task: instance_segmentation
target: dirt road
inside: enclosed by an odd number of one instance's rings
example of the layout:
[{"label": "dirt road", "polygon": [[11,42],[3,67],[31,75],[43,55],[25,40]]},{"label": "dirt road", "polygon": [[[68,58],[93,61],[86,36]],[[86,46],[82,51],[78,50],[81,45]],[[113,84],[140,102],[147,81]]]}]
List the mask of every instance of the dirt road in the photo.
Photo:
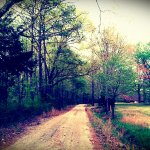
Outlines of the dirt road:
[{"label": "dirt road", "polygon": [[85,106],[83,105],[78,105],[70,111],[62,115],[53,118],[38,126],[34,127],[32,127],[26,135],[21,138],[14,144],[6,149],[7,150],[92,150],[93,146],[91,142],[91,135],[89,125],[90,124],[87,115],[85,111]]}]

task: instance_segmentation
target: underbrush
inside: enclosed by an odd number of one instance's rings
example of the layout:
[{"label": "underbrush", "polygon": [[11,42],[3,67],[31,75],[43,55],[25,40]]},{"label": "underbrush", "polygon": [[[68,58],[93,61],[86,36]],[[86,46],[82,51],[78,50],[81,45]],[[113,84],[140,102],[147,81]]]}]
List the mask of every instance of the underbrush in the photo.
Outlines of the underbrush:
[{"label": "underbrush", "polygon": [[47,103],[44,103],[39,106],[31,107],[21,106],[14,109],[1,110],[0,115],[0,127],[6,127],[11,125],[15,125],[17,123],[22,122],[27,120],[32,119],[36,116],[42,114],[44,112],[46,112],[51,111],[52,107],[51,105]]},{"label": "underbrush", "polygon": [[119,139],[112,134],[113,128],[111,120],[106,116],[105,117],[104,113],[100,113],[100,108],[93,109],[87,108],[87,113],[90,121],[93,127],[96,132],[98,139],[99,137],[100,142],[102,145],[104,150],[125,150],[126,148]]}]

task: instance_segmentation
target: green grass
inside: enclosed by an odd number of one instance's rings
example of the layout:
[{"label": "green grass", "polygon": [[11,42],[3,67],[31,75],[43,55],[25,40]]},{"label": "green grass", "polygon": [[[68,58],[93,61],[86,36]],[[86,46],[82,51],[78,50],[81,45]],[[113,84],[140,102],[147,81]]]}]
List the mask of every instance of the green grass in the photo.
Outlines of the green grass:
[{"label": "green grass", "polygon": [[120,138],[124,144],[134,145],[140,149],[144,149],[149,150],[150,148],[150,143],[149,145],[150,139],[150,129],[142,126],[129,123],[124,123],[120,121],[122,120],[117,120],[117,119],[113,121],[113,124],[115,128],[118,131],[114,132],[116,136],[118,134],[115,132],[122,132],[122,137],[120,137]]},{"label": "green grass", "polygon": [[136,104],[130,103],[132,104],[122,103],[117,103],[116,105],[117,109],[124,109],[124,111],[129,110],[135,111],[140,113],[143,114],[150,116],[150,105],[140,104]]},{"label": "green grass", "polygon": [[[117,104],[117,109],[116,114],[117,112],[117,117],[113,122],[114,127],[116,128],[117,132],[122,132],[122,137],[120,137],[123,142],[123,143],[128,144],[132,147],[133,144],[138,149],[142,149],[149,150],[150,148],[150,128],[148,124],[150,119],[150,106],[145,105],[141,104]],[[123,118],[127,117],[126,121],[123,121]],[[142,119],[143,117],[143,121],[141,123],[140,119]],[[132,120],[133,117],[133,122]]]}]

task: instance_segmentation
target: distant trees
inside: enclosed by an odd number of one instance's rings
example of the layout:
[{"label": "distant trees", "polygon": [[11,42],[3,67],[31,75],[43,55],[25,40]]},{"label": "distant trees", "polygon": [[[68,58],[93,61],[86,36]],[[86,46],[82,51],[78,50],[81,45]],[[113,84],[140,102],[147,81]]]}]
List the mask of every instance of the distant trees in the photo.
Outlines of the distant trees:
[{"label": "distant trees", "polygon": [[95,77],[94,79],[97,86],[98,84],[99,91],[95,90],[100,94],[98,94],[99,104],[102,104],[105,109],[106,114],[107,113],[111,110],[112,118],[114,118],[114,112],[115,104],[116,100],[120,95],[130,93],[134,91],[135,83],[135,71],[134,71],[131,59],[127,54],[127,46],[124,41],[114,29],[110,27],[108,27],[102,31],[100,39],[96,38],[94,42],[94,55],[96,55],[95,60],[96,58],[95,64],[95,66],[97,62],[97,66],[99,63],[98,71],[95,72]]},{"label": "distant trees", "polygon": [[102,43],[103,47],[101,53],[102,60],[103,60],[101,69],[100,73],[100,77],[102,80],[101,85],[103,90],[102,91],[102,97],[105,97],[106,103],[106,112],[109,111],[110,108],[108,107],[111,107],[112,113],[112,118],[114,118],[114,110],[116,98],[120,95],[125,93],[131,91],[134,86],[133,84],[134,82],[134,72],[129,59],[127,59],[125,51],[125,45],[123,41],[119,36],[117,33],[116,35],[114,31],[110,29],[106,29],[103,33]]},{"label": "distant trees", "polygon": [[144,102],[149,103],[149,92],[150,83],[149,85],[150,73],[149,69],[150,67],[150,55],[149,51],[150,47],[149,43],[145,45],[141,44],[138,44],[135,51],[135,47],[131,45],[128,45],[125,41],[111,26],[102,30],[101,34],[97,36],[97,35],[92,32],[92,37],[90,43],[89,41],[86,48],[90,51],[91,55],[88,60],[92,64],[90,69],[94,71],[88,75],[91,76],[92,74],[92,81],[91,96],[94,101],[102,105],[107,114],[110,110],[113,118],[115,117],[114,113],[115,103],[117,99],[123,99],[124,95],[133,101],[136,101],[138,91],[138,101],[140,102],[144,99]]},{"label": "distant trees", "polygon": [[149,98],[150,100],[150,89],[149,91],[150,87],[150,45],[149,43],[144,45],[144,44],[139,43],[136,48],[137,48],[135,55],[136,60],[137,64],[138,80],[138,91],[137,89],[138,93],[138,101],[141,102],[142,98],[142,94],[143,96],[143,98],[144,102],[149,103],[150,103]]}]

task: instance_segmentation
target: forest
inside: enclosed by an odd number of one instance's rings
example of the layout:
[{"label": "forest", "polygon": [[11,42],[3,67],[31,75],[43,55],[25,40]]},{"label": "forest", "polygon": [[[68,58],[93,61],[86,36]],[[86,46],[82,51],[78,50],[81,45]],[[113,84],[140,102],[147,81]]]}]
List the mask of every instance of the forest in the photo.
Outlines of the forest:
[{"label": "forest", "polygon": [[[117,119],[121,112],[125,113],[131,107],[130,104],[138,107],[146,107],[148,113],[150,101],[150,43],[139,43],[135,45],[128,43],[123,36],[119,33],[115,27],[109,26],[102,29],[100,24],[98,30],[92,23],[85,12],[78,10],[75,5],[67,1],[63,0],[5,0],[0,2],[0,127],[3,128],[32,118],[55,109],[60,111],[79,104],[86,104],[92,108],[97,106],[92,115],[88,107],[87,112],[90,119],[95,113],[98,117],[106,119],[110,118],[114,124],[118,124],[118,128],[123,126]],[[149,145],[144,145],[146,149],[150,148]],[[0,138],[3,135],[0,131]],[[99,112],[101,109],[101,115]]]}]

